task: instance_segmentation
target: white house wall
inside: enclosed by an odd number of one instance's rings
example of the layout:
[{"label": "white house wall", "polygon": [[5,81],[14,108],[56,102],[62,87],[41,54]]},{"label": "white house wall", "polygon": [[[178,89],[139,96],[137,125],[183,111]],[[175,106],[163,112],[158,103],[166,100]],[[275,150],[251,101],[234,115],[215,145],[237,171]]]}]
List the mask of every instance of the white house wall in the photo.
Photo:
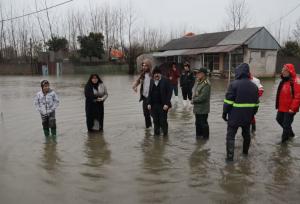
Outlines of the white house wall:
[{"label": "white house wall", "polygon": [[[276,67],[277,51],[275,50],[258,50],[246,49],[245,52],[244,57],[244,61],[245,63],[249,63],[250,67],[251,73],[259,77],[272,77],[275,75]],[[261,57],[261,51],[265,52],[265,56]]]}]

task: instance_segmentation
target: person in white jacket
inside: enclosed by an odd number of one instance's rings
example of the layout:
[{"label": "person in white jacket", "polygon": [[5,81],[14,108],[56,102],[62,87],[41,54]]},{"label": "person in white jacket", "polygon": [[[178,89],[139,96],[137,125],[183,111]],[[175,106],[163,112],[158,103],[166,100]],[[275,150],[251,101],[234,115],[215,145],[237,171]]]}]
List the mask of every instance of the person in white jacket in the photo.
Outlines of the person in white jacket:
[{"label": "person in white jacket", "polygon": [[37,93],[34,99],[34,103],[36,110],[40,113],[42,121],[43,131],[46,138],[46,142],[49,142],[50,138],[50,129],[53,142],[56,143],[56,124],[55,111],[59,104],[59,100],[57,95],[51,88],[50,90],[50,85],[49,81],[45,80],[41,80],[41,86],[42,90]]},{"label": "person in white jacket", "polygon": [[[256,85],[258,89],[258,94],[260,98],[263,95],[264,91],[263,85],[261,83],[259,79],[255,77],[251,74],[250,75],[250,80]],[[253,119],[251,123],[251,131],[253,134],[256,130],[256,120],[254,116]]]}]

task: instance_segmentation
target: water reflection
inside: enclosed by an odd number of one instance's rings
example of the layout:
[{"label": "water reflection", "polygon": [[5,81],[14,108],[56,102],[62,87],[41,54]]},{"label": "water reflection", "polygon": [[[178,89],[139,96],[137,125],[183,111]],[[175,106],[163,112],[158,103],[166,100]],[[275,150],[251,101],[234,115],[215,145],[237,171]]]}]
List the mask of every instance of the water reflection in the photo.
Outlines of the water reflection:
[{"label": "water reflection", "polygon": [[140,186],[138,194],[141,195],[141,203],[163,203],[170,198],[169,197],[168,193],[170,189],[168,184],[171,182],[168,176],[169,171],[171,167],[170,168],[170,163],[165,156],[165,150],[169,140],[168,137],[151,136],[147,131],[142,145],[143,157],[144,157],[142,165],[142,169],[145,170],[142,174],[142,176],[137,179],[140,184]]},{"label": "water reflection", "polygon": [[208,172],[210,163],[209,161],[210,155],[210,149],[205,148],[206,141],[204,141],[200,140],[196,142],[195,149],[192,153],[189,159],[189,160],[191,179],[192,184],[189,185],[193,187],[199,186],[203,186],[204,185],[204,181],[205,179],[207,183],[208,182],[209,176]]},{"label": "water reflection", "polygon": [[290,155],[290,150],[288,146],[287,145],[283,145],[277,147],[275,152],[273,153],[272,158],[271,160],[274,161],[275,170],[274,171],[273,176],[273,180],[275,184],[280,185],[288,183],[289,179],[291,179],[293,176],[293,172],[291,166],[293,164],[293,160],[291,156]]},{"label": "water reflection", "polygon": [[168,142],[168,137],[163,137],[146,135],[144,139],[143,145],[143,149],[144,159],[143,168],[149,173],[154,174],[158,174],[162,171],[168,169],[168,161],[164,156],[165,149],[166,145]]},{"label": "water reflection", "polygon": [[191,170],[191,174],[196,174],[202,176],[206,176],[209,165],[210,149],[205,149],[206,140],[199,140],[197,141],[196,142],[195,149],[191,155],[189,161],[190,166]]},{"label": "water reflection", "polygon": [[42,166],[47,172],[51,174],[55,174],[58,170],[60,165],[61,160],[59,155],[57,151],[57,145],[53,143],[46,143],[44,147],[44,149],[43,156],[41,160],[42,160]]},{"label": "water reflection", "polygon": [[247,203],[250,199],[249,194],[251,190],[255,183],[252,177],[253,175],[253,167],[251,162],[248,158],[244,158],[236,163],[231,163],[226,165],[221,171],[221,178],[219,182],[219,186],[226,192],[226,200],[230,203]]},{"label": "water reflection", "polygon": [[84,164],[91,167],[100,167],[104,164],[108,164],[111,160],[111,151],[110,151],[102,133],[88,133],[88,136],[85,142],[85,150],[84,148],[85,157],[87,158],[87,162]]},{"label": "water reflection", "polygon": [[111,159],[111,151],[110,151],[102,133],[96,132],[94,133],[88,133],[88,136],[85,142],[84,150],[85,158],[88,160],[83,164],[87,167],[82,173],[81,171],[81,175],[88,178],[92,180],[97,180],[105,178],[105,174],[103,170],[100,168],[105,164],[106,164],[110,163]]}]

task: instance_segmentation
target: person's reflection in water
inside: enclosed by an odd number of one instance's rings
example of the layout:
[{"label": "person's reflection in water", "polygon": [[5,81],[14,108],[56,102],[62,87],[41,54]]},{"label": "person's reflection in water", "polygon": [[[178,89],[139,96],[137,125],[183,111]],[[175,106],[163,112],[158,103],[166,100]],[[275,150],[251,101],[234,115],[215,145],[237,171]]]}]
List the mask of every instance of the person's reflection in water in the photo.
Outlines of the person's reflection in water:
[{"label": "person's reflection in water", "polygon": [[168,164],[167,160],[163,157],[165,150],[165,145],[166,145],[168,141],[168,137],[162,137],[158,136],[150,137],[150,135],[146,135],[144,141],[143,145],[144,161],[144,169],[148,171],[148,173],[159,174],[161,170],[162,171],[167,169],[165,168],[168,168]]},{"label": "person's reflection in water", "polygon": [[171,169],[171,162],[165,157],[164,157],[166,145],[168,144],[168,137],[153,136],[148,132],[146,132],[144,140],[142,144],[142,150],[144,155],[144,159],[142,165],[142,171],[141,175],[138,179],[140,186],[138,193],[141,197],[141,203],[163,203],[169,199],[169,187],[171,181],[170,174],[169,170]]},{"label": "person's reflection in water", "polygon": [[251,186],[254,186],[254,180],[252,177],[252,168],[253,168],[250,160],[245,158],[235,163],[227,164],[221,172],[221,179],[219,182],[220,187],[225,191],[224,198],[229,203],[248,203],[249,195],[250,189],[251,191]]},{"label": "person's reflection in water", "polygon": [[107,144],[105,140],[103,135],[98,133],[92,133],[88,132],[88,136],[86,141],[85,144],[85,155],[89,162],[85,163],[88,166],[94,167],[98,167],[102,166],[102,165],[110,162],[111,158],[111,151],[108,149]]},{"label": "person's reflection in water", "polygon": [[287,190],[287,186],[291,178],[292,181],[293,179],[293,167],[291,167],[293,163],[293,160],[290,154],[290,150],[288,146],[286,145],[282,146],[278,146],[276,149],[276,153],[275,151],[272,156],[271,161],[274,161],[274,165],[275,169],[273,173],[273,178],[274,184],[278,187],[283,187],[282,192],[285,190]]},{"label": "person's reflection in water", "polygon": [[191,175],[190,184],[191,187],[204,187],[205,189],[205,183],[209,183],[211,182],[208,174],[210,164],[209,161],[210,153],[210,149],[205,148],[206,141],[204,140],[200,140],[196,142],[196,146],[195,149],[191,155],[189,159],[189,163],[191,171],[190,172]]},{"label": "person's reflection in water", "polygon": [[61,160],[57,152],[57,148],[56,144],[52,143],[46,143],[44,147],[44,153],[42,159],[42,166],[48,173],[53,174],[57,173],[58,168],[60,165]]}]

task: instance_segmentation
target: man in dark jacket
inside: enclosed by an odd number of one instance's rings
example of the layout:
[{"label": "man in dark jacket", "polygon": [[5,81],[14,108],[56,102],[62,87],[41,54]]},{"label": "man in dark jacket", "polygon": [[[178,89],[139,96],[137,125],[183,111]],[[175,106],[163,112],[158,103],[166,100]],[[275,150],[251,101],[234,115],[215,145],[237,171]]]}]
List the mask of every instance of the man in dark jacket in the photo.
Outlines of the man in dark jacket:
[{"label": "man in dark jacket", "polygon": [[[248,64],[244,63],[236,67],[235,74],[235,81],[231,82],[227,91],[225,101],[224,99],[223,113],[222,117],[228,123],[226,140],[227,158],[228,161],[233,161],[234,154],[235,136],[238,129],[240,126],[242,129],[242,135],[244,139],[243,144],[243,154],[247,156],[251,140],[250,133],[250,125],[253,117],[256,113],[258,109],[259,104],[258,93],[258,89],[256,85],[250,81],[249,76],[250,73]],[[226,118],[228,114],[228,119]]]},{"label": "man in dark jacket", "polygon": [[154,132],[155,136],[160,134],[160,129],[162,129],[165,137],[168,133],[168,126],[167,117],[168,111],[171,107],[171,103],[172,91],[169,81],[161,75],[161,71],[157,66],[153,71],[152,73],[153,77],[150,82],[150,86],[148,100],[148,109],[150,110],[154,125]]},{"label": "man in dark jacket", "polygon": [[[184,70],[181,75],[180,78],[180,86],[182,90],[183,101],[183,105],[185,106],[190,105],[190,104],[192,100],[192,90],[195,82],[195,78],[193,73],[190,69],[190,64],[187,62],[185,62],[184,65]],[[189,99],[189,103],[188,101]]]}]

